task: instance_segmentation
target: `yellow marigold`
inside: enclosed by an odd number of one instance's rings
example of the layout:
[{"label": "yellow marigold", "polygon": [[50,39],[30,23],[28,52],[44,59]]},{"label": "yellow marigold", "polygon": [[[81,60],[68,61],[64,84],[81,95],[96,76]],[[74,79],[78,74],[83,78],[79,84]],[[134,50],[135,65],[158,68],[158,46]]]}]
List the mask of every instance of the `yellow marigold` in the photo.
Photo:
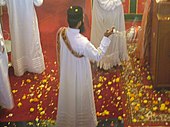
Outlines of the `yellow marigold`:
[{"label": "yellow marigold", "polygon": [[120,78],[118,78],[120,77],[116,78],[116,83],[120,82]]},{"label": "yellow marigold", "polygon": [[34,108],[30,108],[30,112],[34,112]]},{"label": "yellow marigold", "polygon": [[132,118],[132,122],[135,123],[138,121],[134,118],[133,120]]},{"label": "yellow marigold", "polygon": [[146,100],[144,100],[143,103],[146,104],[149,102]]},{"label": "yellow marigold", "polygon": [[102,99],[102,98],[101,94],[99,97],[98,95],[98,99]]},{"label": "yellow marigold", "polygon": [[22,105],[22,103],[20,102],[16,105],[20,108]]},{"label": "yellow marigold", "polygon": [[31,79],[27,79],[26,81],[27,83],[31,83]]}]

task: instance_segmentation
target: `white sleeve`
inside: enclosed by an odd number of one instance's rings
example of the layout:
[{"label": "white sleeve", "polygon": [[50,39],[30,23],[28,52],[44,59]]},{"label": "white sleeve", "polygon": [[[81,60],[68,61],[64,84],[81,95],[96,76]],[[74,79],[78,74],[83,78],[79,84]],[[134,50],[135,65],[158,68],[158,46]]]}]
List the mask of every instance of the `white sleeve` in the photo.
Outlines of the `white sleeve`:
[{"label": "white sleeve", "polygon": [[0,55],[4,49],[4,44],[1,38],[0,41]]},{"label": "white sleeve", "polygon": [[4,46],[4,44],[1,38],[0,40],[0,46]]},{"label": "white sleeve", "polygon": [[43,4],[43,0],[33,0],[33,1],[36,7],[37,6],[41,6]]},{"label": "white sleeve", "polygon": [[98,0],[98,2],[101,8],[103,8],[103,9],[108,11],[112,10],[116,9],[114,8],[122,4],[121,0]]},{"label": "white sleeve", "polygon": [[0,5],[2,6],[6,5],[6,0],[0,0]]},{"label": "white sleeve", "polygon": [[[0,55],[4,49],[4,41],[3,43],[4,39],[2,33],[1,23],[0,26]],[[0,1],[1,1],[2,0],[0,0]]]},{"label": "white sleeve", "polygon": [[84,55],[90,59],[93,60],[99,61],[106,52],[108,47],[109,47],[111,40],[109,38],[105,37],[104,36],[99,47],[96,49],[92,43],[90,42],[86,44],[84,51]]}]

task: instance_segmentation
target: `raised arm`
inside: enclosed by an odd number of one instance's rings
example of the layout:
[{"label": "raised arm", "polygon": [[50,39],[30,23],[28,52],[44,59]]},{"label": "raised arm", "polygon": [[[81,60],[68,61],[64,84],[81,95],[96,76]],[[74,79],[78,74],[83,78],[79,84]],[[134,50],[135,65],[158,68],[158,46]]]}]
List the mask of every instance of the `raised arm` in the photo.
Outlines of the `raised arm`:
[{"label": "raised arm", "polygon": [[37,6],[41,6],[43,4],[43,0],[33,0],[33,1],[36,7]]},{"label": "raised arm", "polygon": [[0,6],[2,6],[6,5],[6,0],[0,0]]},{"label": "raised arm", "polygon": [[0,25],[0,54],[4,52],[4,45],[3,41],[4,41],[2,33],[1,24]]},{"label": "raised arm", "polygon": [[100,46],[96,49],[92,43],[87,43],[84,50],[84,55],[90,59],[92,60],[99,61],[103,56],[106,52],[109,46],[111,41],[108,37],[113,33],[113,28],[109,30],[107,30],[104,34],[104,36],[102,40],[101,41],[101,42]]},{"label": "raised arm", "polygon": [[103,9],[108,11],[113,10],[114,10],[115,7],[121,5],[122,4],[121,0],[98,0],[98,2],[101,8],[103,8]]}]

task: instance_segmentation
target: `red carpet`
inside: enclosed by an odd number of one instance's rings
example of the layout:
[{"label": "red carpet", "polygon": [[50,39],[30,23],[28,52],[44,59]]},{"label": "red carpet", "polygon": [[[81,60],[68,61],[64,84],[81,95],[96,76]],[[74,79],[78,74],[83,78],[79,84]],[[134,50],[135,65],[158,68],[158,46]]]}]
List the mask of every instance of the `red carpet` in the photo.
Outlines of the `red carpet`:
[{"label": "red carpet", "polygon": [[[147,126],[155,125],[156,127],[159,125],[165,126],[169,126],[170,119],[168,115],[170,106],[169,102],[170,92],[168,91],[155,91],[152,87],[151,80],[147,78],[149,74],[148,67],[140,67],[138,61],[132,56],[134,48],[133,45],[129,45],[129,51],[133,59],[124,65],[123,71],[120,69],[113,69],[108,72],[103,71],[98,69],[94,66],[92,66],[93,71],[94,83],[94,90],[97,113],[98,118],[104,119],[107,118],[115,118],[119,117],[119,119],[123,118],[126,126],[134,126],[134,127],[146,125]],[[44,0],[44,4],[40,7],[36,9],[38,15],[40,32],[43,51],[45,59],[46,69],[43,73],[39,75],[37,74],[27,73],[23,76],[19,78],[14,76],[12,67],[9,69],[9,73],[12,90],[14,97],[15,103],[15,107],[12,111],[2,110],[0,113],[0,122],[11,121],[25,121],[39,119],[55,119],[56,117],[58,93],[58,79],[56,59],[56,47],[55,49],[56,34],[57,30],[62,26],[67,26],[66,19],[66,10],[70,5],[75,4],[79,4],[84,8],[84,0],[74,0],[74,2],[70,2],[70,0],[60,1],[62,0]],[[4,25],[4,29],[9,31],[7,13],[5,9],[4,12],[3,19]],[[89,24],[87,24],[87,18],[85,18],[85,23],[86,31],[84,34],[89,38],[90,29],[89,28]],[[153,105],[158,108],[155,112],[152,111],[153,108],[152,104],[157,102],[158,98],[162,98],[158,105]],[[128,29],[132,24],[132,22],[126,22],[126,28]],[[160,111],[161,104],[166,104],[166,108],[162,110]],[[152,117],[146,117],[150,109],[153,113],[150,116]],[[142,90],[142,95],[138,95],[140,90]],[[138,21],[138,26],[140,23]]]},{"label": "red carpet", "polygon": [[[57,30],[62,26],[67,26],[66,19],[66,10],[73,3],[67,1],[52,0],[44,2],[43,6],[36,9],[37,11],[39,21],[39,25],[43,51],[45,59],[46,69],[41,75],[29,73],[24,74],[24,76],[18,78],[14,76],[12,67],[9,69],[9,73],[12,90],[14,96],[15,104],[15,108],[10,111],[4,110],[0,112],[0,121],[24,121],[33,120],[37,118],[40,119],[56,119],[57,104],[58,84],[58,80],[56,60],[56,51],[55,47],[56,35]],[[119,72],[104,73],[99,71],[95,77],[94,81],[95,99],[96,100],[97,116],[104,118],[115,118],[123,114],[121,106],[122,103],[119,91],[119,82],[112,81],[119,77]],[[7,12],[4,8],[4,14],[3,18],[4,24],[4,29],[9,31],[8,25],[8,21]],[[86,32],[84,33],[89,39],[89,27],[86,23]],[[83,8],[85,3],[78,1],[74,1],[73,4],[80,4]],[[102,79],[99,83],[99,78]]]},{"label": "red carpet", "polygon": [[[56,60],[56,51],[55,47],[56,39],[56,33],[60,26],[67,26],[65,19],[66,14],[65,12],[67,8],[71,5],[70,1],[51,0],[49,1],[44,1],[44,3],[41,7],[37,8],[37,12],[39,20],[40,35],[41,37],[42,46],[45,59],[46,69],[41,75],[29,73],[24,74],[24,76],[17,78],[19,77],[14,76],[12,67],[9,70],[10,80],[15,102],[15,107],[14,109],[10,111],[4,110],[0,112],[0,121],[21,121],[34,120],[36,117],[42,119],[55,119],[56,115],[57,98],[58,88],[58,83],[57,66],[55,62]],[[4,26],[4,30],[9,31],[7,10],[4,8],[3,22]],[[34,108],[34,111],[30,112],[30,108],[32,111]],[[79,2],[78,0],[77,3]]]},{"label": "red carpet", "polygon": [[140,61],[135,58],[134,54],[135,44],[129,44],[128,47],[129,53],[131,57],[130,61],[128,62],[124,65],[124,69],[121,76],[123,85],[124,86],[120,87],[123,92],[122,95],[123,100],[122,101],[123,103],[122,108],[123,106],[124,126],[127,127],[125,126],[132,127],[142,127],[140,126],[150,127],[154,126],[155,127],[161,127],[170,126],[170,91],[166,89],[158,90],[154,89],[153,86],[151,76],[149,70],[149,66],[147,62],[143,65],[141,65]]}]

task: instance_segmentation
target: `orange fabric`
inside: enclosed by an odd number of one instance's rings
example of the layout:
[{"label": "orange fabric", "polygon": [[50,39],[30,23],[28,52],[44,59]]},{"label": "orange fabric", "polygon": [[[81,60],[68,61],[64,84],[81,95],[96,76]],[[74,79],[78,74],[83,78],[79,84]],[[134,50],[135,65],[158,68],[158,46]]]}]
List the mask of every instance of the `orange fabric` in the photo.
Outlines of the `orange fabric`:
[{"label": "orange fabric", "polygon": [[68,38],[67,37],[66,32],[66,28],[64,27],[62,27],[58,30],[57,35],[57,45],[56,43],[57,49],[57,57],[58,69],[60,73],[60,35],[61,35],[66,45],[66,46],[69,50],[75,57],[80,58],[84,57],[84,56],[79,54],[75,51],[73,50],[71,46]]},{"label": "orange fabric", "polygon": [[57,33],[57,41],[56,45],[57,53],[57,61],[59,76],[60,74],[60,35],[62,31],[63,28],[60,28]]},{"label": "orange fabric", "polygon": [[57,57],[58,64],[60,64],[60,35],[61,35],[64,41],[66,46],[73,55],[78,58],[84,57],[84,55],[81,55],[77,53],[77,52],[73,50],[70,44],[70,42],[68,38],[67,37],[66,32],[66,28],[64,27],[62,27],[58,30],[57,35],[57,55],[58,59]]}]

